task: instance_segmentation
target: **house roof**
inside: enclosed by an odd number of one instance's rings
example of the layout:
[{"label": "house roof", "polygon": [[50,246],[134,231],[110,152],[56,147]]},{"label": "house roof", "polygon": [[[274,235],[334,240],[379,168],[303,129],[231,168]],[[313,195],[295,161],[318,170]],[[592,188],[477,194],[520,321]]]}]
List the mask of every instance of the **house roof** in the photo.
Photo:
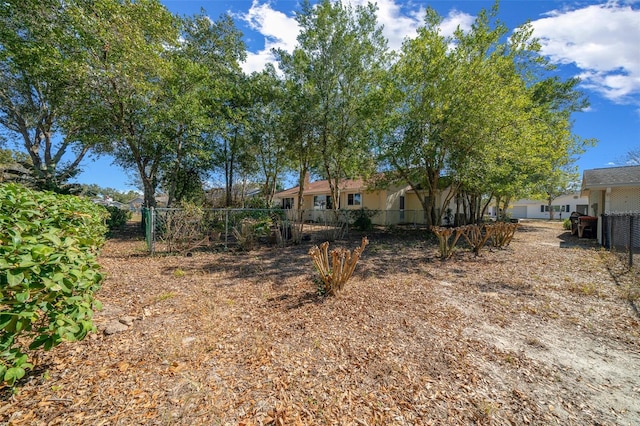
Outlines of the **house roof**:
[{"label": "house roof", "polygon": [[593,190],[605,189],[609,187],[619,187],[640,186],[640,166],[625,166],[621,167],[616,167],[585,170],[583,174],[582,187],[582,192]]},{"label": "house roof", "polygon": [[[329,180],[319,180],[321,181],[310,182],[305,184],[304,193],[306,195],[311,195],[326,194],[330,193]],[[367,189],[363,179],[359,178],[357,179],[342,179],[339,183],[339,190],[343,192],[348,191],[363,191]],[[298,186],[276,193],[273,197],[280,198],[284,198],[293,197],[298,194],[299,186]]]}]

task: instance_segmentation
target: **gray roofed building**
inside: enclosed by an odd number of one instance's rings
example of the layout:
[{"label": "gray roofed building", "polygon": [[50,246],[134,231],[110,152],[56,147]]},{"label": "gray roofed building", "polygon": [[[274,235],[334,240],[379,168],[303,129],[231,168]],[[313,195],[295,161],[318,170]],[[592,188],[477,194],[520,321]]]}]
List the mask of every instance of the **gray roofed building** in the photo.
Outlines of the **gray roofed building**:
[{"label": "gray roofed building", "polygon": [[631,187],[640,185],[640,166],[625,166],[623,167],[617,167],[593,169],[584,171],[582,185],[582,191],[583,195],[590,190],[598,190],[613,187]]},{"label": "gray roofed building", "polygon": [[602,219],[601,215],[639,214],[640,210],[640,165],[585,170],[583,174],[581,194],[589,198],[589,210],[588,214],[598,218],[597,231],[598,241],[604,245]]}]

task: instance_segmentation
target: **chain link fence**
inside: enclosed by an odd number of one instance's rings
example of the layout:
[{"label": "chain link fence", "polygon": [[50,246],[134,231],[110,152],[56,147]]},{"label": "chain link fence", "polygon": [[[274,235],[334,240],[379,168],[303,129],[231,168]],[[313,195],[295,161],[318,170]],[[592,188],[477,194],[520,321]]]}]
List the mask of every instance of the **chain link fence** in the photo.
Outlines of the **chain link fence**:
[{"label": "chain link fence", "polygon": [[629,266],[640,265],[640,213],[607,213],[602,216],[602,245],[608,249],[627,253]]},{"label": "chain link fence", "polygon": [[[145,236],[148,248],[151,253],[188,252],[197,248],[220,249],[227,250],[231,248],[250,249],[261,244],[285,246],[288,242],[297,243],[303,240],[324,241],[346,238],[353,229],[364,230],[372,226],[426,228],[427,219],[424,210],[395,210],[343,209],[335,211],[328,209],[297,210],[291,209],[198,209],[152,208],[143,210],[143,222],[145,226]],[[454,219],[445,217],[446,224]]]}]

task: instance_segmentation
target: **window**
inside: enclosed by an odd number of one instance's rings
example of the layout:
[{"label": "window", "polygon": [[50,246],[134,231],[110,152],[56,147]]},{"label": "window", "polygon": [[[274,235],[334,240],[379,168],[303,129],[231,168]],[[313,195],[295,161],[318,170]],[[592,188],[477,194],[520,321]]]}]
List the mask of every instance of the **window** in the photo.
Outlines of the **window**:
[{"label": "window", "polygon": [[352,206],[360,206],[361,204],[361,195],[360,193],[356,193],[354,194],[348,194],[347,197],[347,205]]},{"label": "window", "polygon": [[314,201],[313,208],[316,209],[332,209],[332,201],[331,196],[327,195],[316,195],[318,196],[314,196]]},{"label": "window", "polygon": [[326,207],[326,196],[322,195],[323,196],[314,196],[314,205],[313,203],[314,209],[325,209]]},{"label": "window", "polygon": [[282,199],[282,208],[285,209],[292,209],[294,204],[294,199],[292,198],[286,198]]},{"label": "window", "polygon": [[561,210],[561,206],[559,205],[552,205],[552,210],[555,212],[560,212]]}]

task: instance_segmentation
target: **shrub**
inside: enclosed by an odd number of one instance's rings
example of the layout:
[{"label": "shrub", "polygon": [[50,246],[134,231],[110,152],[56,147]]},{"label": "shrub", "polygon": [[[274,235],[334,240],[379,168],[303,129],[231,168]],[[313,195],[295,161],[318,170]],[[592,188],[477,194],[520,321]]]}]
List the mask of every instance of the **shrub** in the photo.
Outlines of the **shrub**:
[{"label": "shrub", "polygon": [[120,229],[126,225],[127,221],[130,220],[132,215],[130,211],[122,209],[116,206],[107,206],[106,208],[109,213],[109,217],[107,217],[106,224],[110,232],[111,232],[117,229]]},{"label": "shrub", "polygon": [[375,216],[379,212],[375,210],[370,210],[365,208],[354,211],[353,214],[355,215],[355,219],[352,225],[357,229],[361,231],[369,231],[373,229],[373,224],[371,218]]},{"label": "shrub", "polygon": [[93,309],[100,306],[94,297],[102,279],[96,259],[107,229],[105,223],[108,213],[104,208],[80,197],[33,191],[16,184],[0,185],[0,295],[0,380],[12,385],[25,374],[25,369],[32,368],[26,352],[42,347],[47,351],[62,342],[80,340],[96,327],[92,323]]},{"label": "shrub", "polygon": [[572,229],[572,225],[571,220],[572,219],[568,218],[563,221],[563,229],[566,230],[570,230]]},{"label": "shrub", "polygon": [[319,294],[327,294],[335,296],[341,291],[348,280],[353,274],[355,267],[365,248],[368,243],[367,237],[363,237],[360,246],[354,249],[352,254],[348,249],[340,248],[329,251],[329,242],[324,242],[319,247],[315,246],[310,249],[309,253],[324,285],[318,287]]}]

